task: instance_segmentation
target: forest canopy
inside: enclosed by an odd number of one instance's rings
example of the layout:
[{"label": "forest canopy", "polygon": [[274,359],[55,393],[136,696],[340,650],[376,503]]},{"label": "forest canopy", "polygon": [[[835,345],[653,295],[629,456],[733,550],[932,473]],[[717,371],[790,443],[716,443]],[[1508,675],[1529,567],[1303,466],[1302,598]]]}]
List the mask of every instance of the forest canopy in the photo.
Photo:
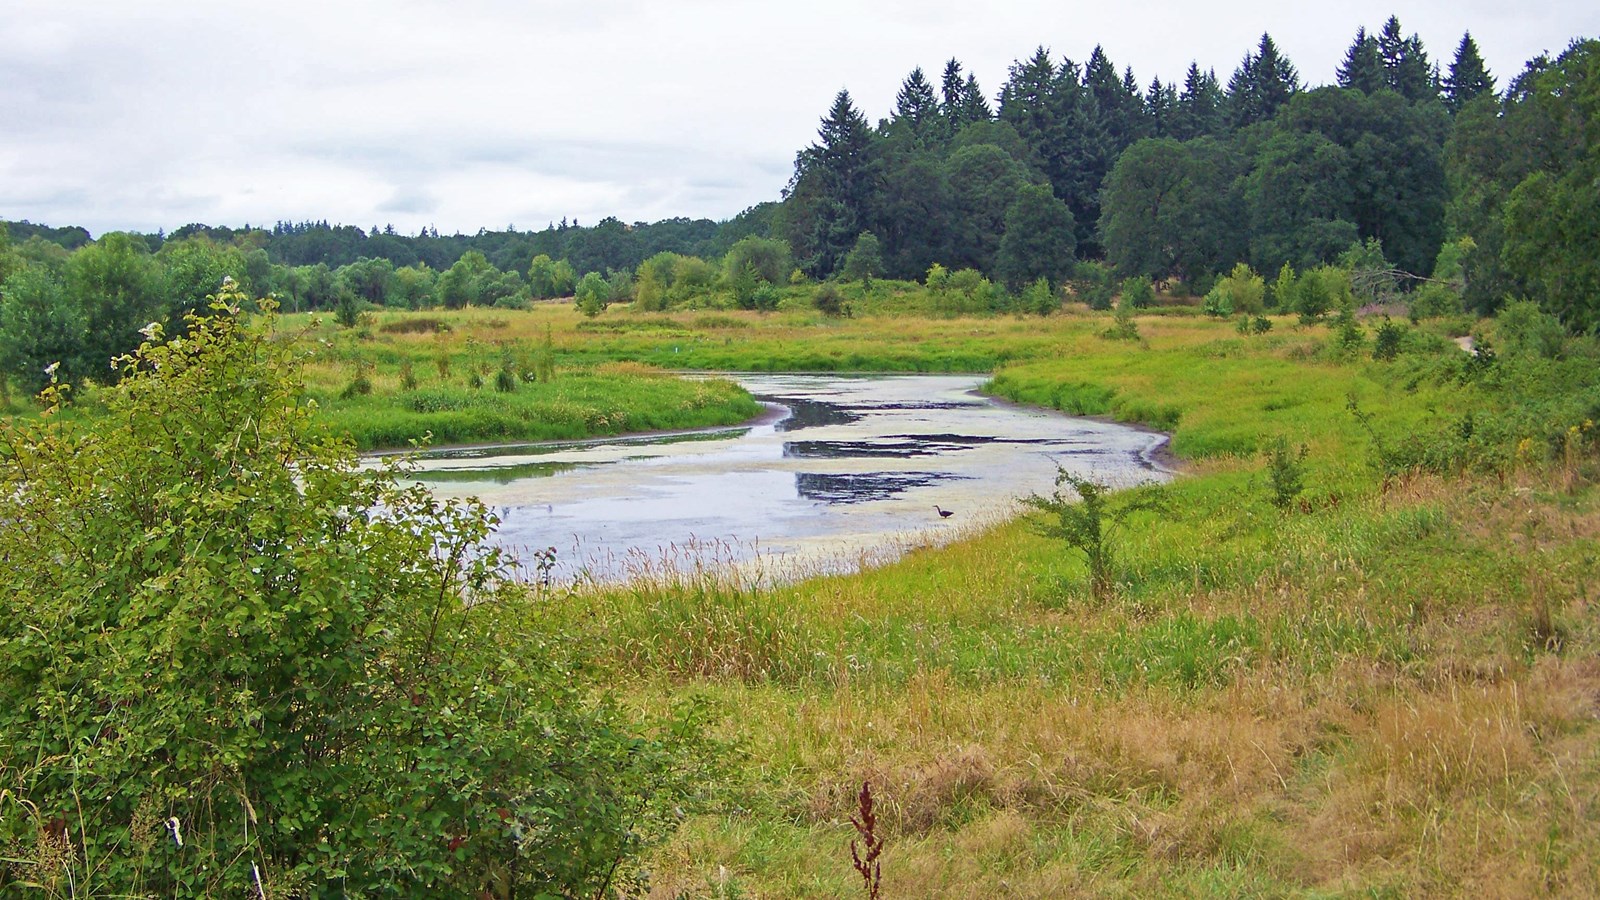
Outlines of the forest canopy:
[{"label": "forest canopy", "polygon": [[986,286],[951,310],[1050,309],[1045,299],[1022,300],[1023,290],[1072,291],[1095,306],[1109,302],[1113,279],[1139,278],[1202,296],[1241,262],[1268,280],[1281,271],[1306,272],[1359,257],[1388,280],[1390,300],[1426,288],[1426,308],[1492,313],[1508,300],[1533,299],[1575,332],[1600,328],[1600,266],[1588,250],[1600,244],[1598,41],[1576,39],[1556,58],[1536,57],[1499,92],[1472,35],[1463,34],[1443,69],[1394,16],[1373,33],[1359,27],[1331,82],[1316,87],[1265,33],[1225,79],[1191,62],[1181,83],[1142,80],[1097,46],[1083,62],[1055,55],[1044,45],[1014,62],[992,98],[956,58],[930,76],[919,66],[905,77],[889,115],[873,124],[844,89],[821,117],[816,141],[798,152],[781,201],[761,203],[726,222],[681,218],[645,223],[560,221],[540,230],[404,235],[385,227],[280,222],[269,228],[186,225],[169,234],[105,234],[13,221],[0,235],[0,369],[34,392],[54,362],[63,378],[106,380],[110,358],[137,345],[140,328],[154,320],[175,328],[229,278],[251,296],[275,296],[287,310],[329,310],[352,322],[363,307],[510,306],[583,293],[590,315],[622,301],[653,310],[689,303],[771,310],[782,287],[809,280],[933,280],[968,271]]}]

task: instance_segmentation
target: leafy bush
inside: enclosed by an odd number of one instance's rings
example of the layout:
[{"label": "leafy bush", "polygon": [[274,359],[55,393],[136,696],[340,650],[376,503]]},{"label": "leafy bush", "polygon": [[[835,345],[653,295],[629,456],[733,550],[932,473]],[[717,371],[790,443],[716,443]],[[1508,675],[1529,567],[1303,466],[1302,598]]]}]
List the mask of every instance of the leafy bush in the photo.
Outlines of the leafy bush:
[{"label": "leafy bush", "polygon": [[671,777],[680,761],[664,740],[642,740],[621,728],[619,714],[586,698],[565,641],[544,632],[525,588],[508,579],[500,554],[483,543],[495,519],[477,503],[441,504],[420,488],[398,486],[393,469],[362,473],[346,444],[327,438],[302,402],[291,349],[238,319],[242,294],[225,293],[214,317],[192,317],[182,340],[151,340],[118,362],[126,378],[108,393],[107,414],[83,425],[57,416],[62,391],[48,388],[43,418],[0,423],[0,772],[0,895],[31,888],[42,896],[600,895],[678,797]]},{"label": "leafy bush", "polygon": [[1153,305],[1155,298],[1155,294],[1151,280],[1144,276],[1125,279],[1121,284],[1119,290],[1121,301],[1135,309],[1143,309]]},{"label": "leafy bush", "polygon": [[1076,295],[1092,309],[1102,310],[1111,308],[1113,298],[1116,292],[1113,270],[1106,264],[1091,260],[1077,262],[1073,270],[1072,287]]},{"label": "leafy bush", "polygon": [[1373,355],[1373,359],[1381,361],[1391,361],[1399,355],[1406,330],[1401,326],[1395,324],[1386,315],[1375,333]]},{"label": "leafy bush", "polygon": [[[1264,309],[1264,299],[1266,295],[1265,281],[1246,264],[1240,262],[1227,276],[1219,280],[1206,297],[1206,313],[1225,317],[1236,311],[1259,315]],[[1212,313],[1213,306],[1221,311]]]},{"label": "leafy bush", "polygon": [[1296,281],[1294,310],[1298,313],[1302,324],[1311,324],[1320,320],[1331,309],[1338,308],[1352,300],[1349,274],[1345,270],[1332,266],[1320,266],[1305,273]]},{"label": "leafy bush", "polygon": [[1304,489],[1305,463],[1309,450],[1303,443],[1296,451],[1292,451],[1286,438],[1280,435],[1264,451],[1267,467],[1268,482],[1273,504],[1280,509],[1287,509],[1294,503]]},{"label": "leafy bush", "polygon": [[1101,332],[1101,336],[1109,339],[1124,340],[1139,340],[1138,326],[1133,317],[1133,300],[1125,291],[1122,295],[1113,312],[1114,323],[1112,327]]},{"label": "leafy bush", "polygon": [[355,327],[358,323],[362,307],[359,298],[352,292],[346,288],[340,290],[335,309],[335,319],[340,326],[347,328]]},{"label": "leafy bush", "polygon": [[1565,344],[1566,332],[1558,320],[1541,309],[1536,302],[1524,300],[1507,303],[1496,316],[1496,331],[1501,347],[1509,354],[1552,359],[1559,357]]},{"label": "leafy bush", "polygon": [[1231,316],[1234,310],[1230,294],[1219,286],[1215,287],[1205,295],[1202,309],[1205,315],[1220,318]]},{"label": "leafy bush", "polygon": [[1409,302],[1409,315],[1415,320],[1459,315],[1464,309],[1462,299],[1459,293],[1444,285],[1430,282],[1417,289],[1411,296]]},{"label": "leafy bush", "polygon": [[[1161,508],[1160,496],[1150,490],[1113,497],[1109,486],[1089,479],[1078,477],[1058,467],[1056,481],[1057,489],[1048,496],[1033,494],[1023,500],[1026,504],[1046,514],[1045,522],[1035,524],[1035,529],[1042,535],[1059,538],[1084,555],[1089,570],[1091,593],[1098,600],[1109,599],[1114,592],[1116,567],[1112,538],[1117,529],[1135,512]],[[1065,484],[1073,494],[1064,494],[1060,488]]]},{"label": "leafy bush", "polygon": [[830,282],[826,282],[818,286],[813,296],[813,304],[818,311],[828,316],[845,316],[849,315],[849,309],[836,285]]},{"label": "leafy bush", "polygon": [[1052,287],[1047,279],[1040,277],[1023,290],[1021,298],[1021,309],[1042,316],[1046,316],[1060,307],[1060,302],[1056,292]]},{"label": "leafy bush", "polygon": [[611,285],[598,272],[589,272],[578,283],[575,290],[575,306],[583,315],[593,318],[603,312],[611,302]]}]

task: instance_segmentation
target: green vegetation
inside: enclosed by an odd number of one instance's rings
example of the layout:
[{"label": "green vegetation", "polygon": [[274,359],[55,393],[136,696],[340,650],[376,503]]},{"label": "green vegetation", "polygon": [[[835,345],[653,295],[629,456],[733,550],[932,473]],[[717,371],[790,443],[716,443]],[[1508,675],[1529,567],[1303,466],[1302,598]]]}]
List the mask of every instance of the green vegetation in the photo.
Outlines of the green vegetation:
[{"label": "green vegetation", "polygon": [[[872,785],[885,896],[1235,895],[1592,893],[1600,884],[1592,853],[1600,831],[1585,811],[1600,793],[1599,733],[1590,711],[1600,631],[1587,611],[1600,539],[1600,440],[1592,423],[1600,408],[1595,342],[1564,340],[1559,361],[1522,353],[1483,366],[1445,342],[1408,346],[1389,363],[1339,354],[1335,330],[1291,323],[1248,341],[1206,319],[1140,316],[1141,347],[1099,337],[1106,316],[1048,320],[1049,351],[1001,368],[992,389],[1005,397],[1169,427],[1189,472],[1166,489],[1161,513],[1131,512],[1113,539],[1117,560],[1095,577],[1090,548],[1089,511],[1051,502],[1049,518],[1013,522],[871,572],[769,588],[694,572],[564,597],[557,605],[594,660],[646,706],[690,695],[709,699],[721,734],[746,751],[722,788],[720,810],[692,818],[653,859],[657,889],[689,896],[840,896],[861,888],[844,847],[863,781]],[[898,318],[900,329],[935,329],[938,323]],[[834,327],[866,333],[874,324],[858,318]]]},{"label": "green vegetation", "polygon": [[474,311],[427,317],[388,314],[375,318],[373,327],[350,331],[291,317],[290,326],[300,325],[299,339],[307,348],[307,394],[324,410],[320,419],[363,449],[403,447],[428,437],[435,445],[564,439],[737,424],[759,415],[763,408],[732,382],[719,378],[683,379],[646,364],[575,358],[556,346],[548,327],[558,322],[565,331],[582,325],[566,310],[544,309],[536,313],[483,313]]},{"label": "green vegetation", "polygon": [[[317,223],[100,236],[18,222],[0,242],[0,596],[0,894],[85,895],[839,896],[862,889],[892,897],[1600,895],[1599,626],[1592,611],[1600,526],[1600,342],[1596,338],[1596,40],[1532,61],[1500,97],[1469,35],[1440,83],[1421,43],[1392,17],[1375,37],[1359,30],[1332,86],[1309,87],[1267,34],[1223,85],[1193,64],[1183,85],[1140,85],[1097,48],[1083,65],[1040,51],[1012,66],[995,108],[954,58],[936,85],[914,69],[878,128],[840,91],[784,194],[723,224],[683,220],[415,238]],[[352,447],[555,438],[733,424],[758,410],[732,383],[668,375],[669,370],[984,372],[995,397],[1166,430],[1184,474],[1162,490],[1110,495],[1092,481],[1022,503],[1022,516],[854,575],[765,584],[736,571],[655,567],[625,585],[551,588],[549,549],[522,583],[484,543],[494,517],[355,470]],[[296,313],[274,333],[271,312],[270,294]]]},{"label": "green vegetation", "polygon": [[[534,607],[512,598],[460,610],[460,627],[520,650],[450,676],[546,692],[562,716],[599,690],[617,697],[594,741],[694,705],[707,738],[732,745],[694,785],[706,804],[674,825],[651,818],[594,845],[589,860],[639,849],[656,891],[833,897],[861,885],[842,850],[862,782],[872,785],[884,894],[963,896],[1012,887],[1034,897],[1088,890],[1170,895],[1351,890],[1524,892],[1550,885],[1581,895],[1597,886],[1588,851],[1600,836],[1583,810],[1598,794],[1590,659],[1600,639],[1584,601],[1596,552],[1599,392],[1594,341],[1550,335],[1546,314],[1519,308],[1480,329],[1503,353],[1467,355],[1426,327],[1408,331],[1391,361],[1341,352],[1337,328],[1278,316],[1271,332],[1246,337],[1163,296],[1144,312],[1120,305],[1139,342],[1102,337],[1113,317],[1074,305],[1053,316],[928,317],[942,301],[934,290],[878,281],[839,287],[859,309],[851,318],[829,318],[799,304],[777,311],[579,314],[569,303],[516,311],[386,314],[352,330],[323,323],[293,343],[253,342],[259,353],[306,352],[307,387],[326,412],[408,390],[398,385],[405,360],[423,393],[435,376],[493,375],[511,344],[554,361],[553,385],[579,370],[671,381],[628,360],[667,356],[700,365],[931,369],[997,367],[991,390],[1010,399],[1170,428],[1189,473],[1167,488],[1161,513],[1133,512],[1113,538],[1115,563],[1099,572],[1044,522],[1015,521],[874,571],[778,586],[742,582],[736,573],[658,571],[623,588],[544,591]],[[128,799],[96,808],[98,874],[165,886],[206,863],[171,854],[160,822],[177,815],[220,886],[249,875],[249,861],[318,885],[329,865],[363,857],[372,825],[351,824],[348,844],[315,851],[276,849],[223,845],[246,797],[261,820],[269,769],[239,791],[227,776],[165,795],[151,830],[144,756],[125,753],[85,771],[131,785]],[[170,557],[140,549],[166,535],[112,516],[53,536],[94,542],[83,572],[129,565],[193,607],[127,623],[122,641],[250,641],[258,634],[199,600],[235,595],[277,551],[197,519],[164,547],[245,548],[189,579],[160,580]],[[218,707],[247,714],[268,697],[266,675],[231,670],[250,658],[206,650],[169,681],[177,697],[152,694],[142,653],[103,658],[105,690],[138,684],[141,706],[74,706],[94,735],[111,715],[129,739],[149,741],[160,709],[203,709],[250,677],[252,695]],[[3,757],[18,816],[6,857],[88,874],[89,859],[40,843],[38,791],[73,789],[31,749]],[[444,820],[454,884],[494,877],[513,856],[454,799]],[[683,757],[607,778],[606,810],[674,796]],[[129,431],[107,472],[166,463],[120,400],[141,375],[97,400]],[[217,484],[226,491],[194,514],[273,518],[275,506],[231,502],[233,484],[153,472],[136,483]],[[32,691],[46,645],[35,642],[17,614],[14,692]],[[328,579],[397,578],[382,554],[296,563],[334,566]],[[247,415],[233,411],[189,445],[207,467]],[[408,830],[375,845],[425,866],[439,848]],[[520,732],[461,732],[437,747],[522,748]],[[373,392],[338,401],[354,359],[369,360]],[[53,575],[62,550],[13,569],[19,587]],[[101,430],[53,415],[27,426],[107,441]],[[261,604],[320,616],[281,580]],[[27,741],[60,740],[63,732],[27,711]],[[565,824],[523,852],[564,854]],[[389,758],[428,758],[435,745],[400,741]],[[394,675],[430,672],[407,643]],[[257,382],[209,369],[191,376],[210,385]],[[281,532],[325,546],[285,510]],[[651,731],[669,748],[688,753],[685,731]],[[132,484],[119,476],[87,475],[73,485]],[[221,749],[265,734],[235,727]],[[204,403],[258,403],[230,389]],[[377,779],[379,773],[341,768],[324,777]],[[381,791],[369,803],[428,803]],[[359,692],[337,694],[340,708],[362,709]],[[231,721],[194,716],[191,728],[223,728]],[[225,765],[276,765],[272,756],[248,756]],[[16,548],[35,547],[36,535],[11,531]],[[628,827],[597,813],[592,828]],[[632,841],[666,835],[654,851]]]},{"label": "green vegetation", "polygon": [[157,333],[118,363],[125,379],[100,398],[106,414],[85,426],[55,416],[65,388],[47,388],[45,417],[0,424],[0,590],[0,890],[51,896],[265,896],[599,894],[633,876],[627,862],[684,800],[688,721],[660,720],[660,737],[644,737],[628,716],[584,690],[581,660],[550,635],[530,589],[510,578],[508,563],[483,543],[495,521],[480,504],[439,504],[423,491],[398,487],[395,470],[361,473],[347,444],[325,439],[296,383],[294,349],[238,319],[241,294],[223,294],[211,318],[191,318],[185,338],[164,344]]}]

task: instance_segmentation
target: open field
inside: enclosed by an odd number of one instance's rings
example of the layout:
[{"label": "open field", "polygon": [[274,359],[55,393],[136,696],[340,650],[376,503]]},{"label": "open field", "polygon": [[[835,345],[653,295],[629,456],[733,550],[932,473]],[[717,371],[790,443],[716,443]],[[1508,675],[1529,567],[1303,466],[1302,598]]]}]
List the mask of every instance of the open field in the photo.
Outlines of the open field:
[{"label": "open field", "polygon": [[[430,431],[437,442],[574,436],[740,422],[755,408],[730,382],[675,378],[669,369],[993,371],[988,391],[1006,399],[1166,429],[1184,472],[1172,485],[1113,497],[1159,501],[1113,533],[1110,588],[1092,591],[1085,557],[1024,516],[862,574],[775,585],[663,566],[622,587],[541,590],[538,623],[586,666],[577,683],[643,720],[698,706],[714,748],[674,833],[647,857],[652,898],[842,897],[862,892],[847,850],[862,782],[876,795],[885,897],[1600,895],[1600,628],[1593,605],[1600,565],[1600,369],[1593,341],[1571,340],[1560,359],[1506,352],[1495,362],[1465,354],[1441,333],[1412,327],[1393,361],[1372,360],[1372,341],[1340,349],[1333,329],[1277,317],[1269,333],[1243,336],[1232,325],[1175,308],[1137,317],[1135,339],[1108,338],[1111,316],[1073,309],[1045,318],[896,315],[827,318],[810,311],[607,313],[591,320],[552,303],[530,309],[381,314],[352,330],[291,315],[280,327],[310,351],[304,380],[329,425],[366,447],[401,445]],[[1304,481],[1290,491],[1264,453],[1284,439],[1280,460]]]},{"label": "open field", "polygon": [[[606,328],[556,329],[558,351],[572,359],[661,354],[669,341],[696,364],[758,369],[789,346],[829,359],[905,359],[915,369],[952,352],[1013,361],[996,372],[997,395],[1170,428],[1188,474],[1165,492],[1165,511],[1137,515],[1119,537],[1116,590],[1093,597],[1080,556],[1017,521],[873,572],[773,588],[696,575],[549,599],[553,625],[583,641],[601,687],[644,709],[701,702],[736,749],[705,789],[709,802],[652,861],[656,897],[847,896],[861,888],[847,856],[857,789],[870,780],[889,841],[883,857],[885,896],[1591,895],[1600,890],[1600,744],[1595,719],[1600,677],[1592,597],[1600,539],[1593,437],[1574,416],[1595,396],[1580,359],[1534,376],[1506,362],[1493,385],[1463,375],[1467,358],[1440,338],[1419,334],[1394,363],[1329,353],[1329,331],[1281,321],[1271,334],[1242,339],[1226,324],[1185,317],[1141,317],[1139,342],[1101,339],[1102,317],[821,321],[793,316],[605,316]],[[1271,504],[1260,448],[1280,435],[1308,447],[1304,492],[1285,510]],[[1552,405],[1541,388],[1566,372],[1589,392]],[[1569,425],[1577,429],[1566,453],[1546,452]]]}]

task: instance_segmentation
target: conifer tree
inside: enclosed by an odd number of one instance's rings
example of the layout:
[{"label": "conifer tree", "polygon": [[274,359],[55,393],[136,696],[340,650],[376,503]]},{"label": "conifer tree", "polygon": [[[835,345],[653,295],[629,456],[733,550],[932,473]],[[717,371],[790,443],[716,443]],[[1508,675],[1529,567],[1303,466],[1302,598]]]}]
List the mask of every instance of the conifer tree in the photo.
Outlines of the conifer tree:
[{"label": "conifer tree", "polygon": [[949,131],[953,134],[967,124],[992,119],[994,115],[974,76],[969,73],[963,77],[962,65],[953,57],[947,62],[942,76],[940,109],[946,121]]},{"label": "conifer tree", "polygon": [[823,278],[836,271],[866,223],[873,187],[872,132],[867,120],[855,107],[847,89],[840,91],[818,130],[819,141],[797,155],[795,174],[787,191],[802,202],[805,212],[793,223],[799,232],[791,235],[793,244],[802,251],[807,269]]},{"label": "conifer tree", "polygon": [[1052,144],[1060,138],[1059,106],[1055,96],[1057,69],[1046,48],[1040,45],[1028,60],[1014,62],[1009,69],[1008,78],[1000,92],[1000,120],[1012,125],[1018,133],[1044,159]]},{"label": "conifer tree", "polygon": [[1145,98],[1146,119],[1149,123],[1151,135],[1155,137],[1175,137],[1177,123],[1179,99],[1176,89],[1173,85],[1163,84],[1158,76],[1152,80]]},{"label": "conifer tree", "polygon": [[1200,136],[1220,134],[1225,128],[1224,97],[1219,83],[1213,71],[1202,72],[1193,61],[1187,73],[1184,86],[1179,95],[1172,136],[1180,140],[1191,140]]},{"label": "conifer tree", "polygon": [[1130,126],[1131,138],[1128,143],[1153,135],[1153,124],[1150,120],[1146,99],[1141,92],[1135,75],[1130,65],[1124,70],[1123,83],[1123,95],[1126,99],[1126,120]]},{"label": "conifer tree", "polygon": [[1360,27],[1337,73],[1338,84],[1345,88],[1359,90],[1369,94],[1388,86],[1385,70],[1377,41]]},{"label": "conifer tree", "polygon": [[948,120],[954,121],[962,106],[964,80],[962,70],[962,64],[953,57],[945,65],[941,82],[941,110]]},{"label": "conifer tree", "polygon": [[903,123],[917,138],[925,138],[931,131],[939,115],[939,105],[932,86],[927,80],[921,68],[917,67],[907,77],[896,97],[896,104],[892,121],[897,124]]},{"label": "conifer tree", "polygon": [[962,95],[963,111],[963,120],[968,123],[991,120],[994,114],[973,73],[968,73],[964,82]]},{"label": "conifer tree", "polygon": [[1277,112],[1301,88],[1297,71],[1287,58],[1281,55],[1269,35],[1264,33],[1256,51],[1248,53],[1230,80],[1228,94],[1232,122],[1238,128],[1259,122],[1270,121]]},{"label": "conifer tree", "polygon": [[1467,103],[1480,96],[1493,94],[1495,90],[1495,81],[1489,73],[1470,33],[1464,33],[1449,69],[1449,74],[1443,83],[1445,104],[1452,114],[1458,113]]},{"label": "conifer tree", "polygon": [[1438,86],[1434,71],[1428,60],[1420,38],[1415,34],[1403,39],[1400,22],[1396,16],[1391,16],[1376,40],[1380,58],[1389,88],[1411,102],[1438,98]]},{"label": "conifer tree", "polygon": [[1136,82],[1130,83],[1132,74],[1130,69],[1127,78],[1120,77],[1101,46],[1096,45],[1084,69],[1083,83],[1094,98],[1105,129],[1111,138],[1115,152],[1120,152],[1144,134],[1144,110]]}]

